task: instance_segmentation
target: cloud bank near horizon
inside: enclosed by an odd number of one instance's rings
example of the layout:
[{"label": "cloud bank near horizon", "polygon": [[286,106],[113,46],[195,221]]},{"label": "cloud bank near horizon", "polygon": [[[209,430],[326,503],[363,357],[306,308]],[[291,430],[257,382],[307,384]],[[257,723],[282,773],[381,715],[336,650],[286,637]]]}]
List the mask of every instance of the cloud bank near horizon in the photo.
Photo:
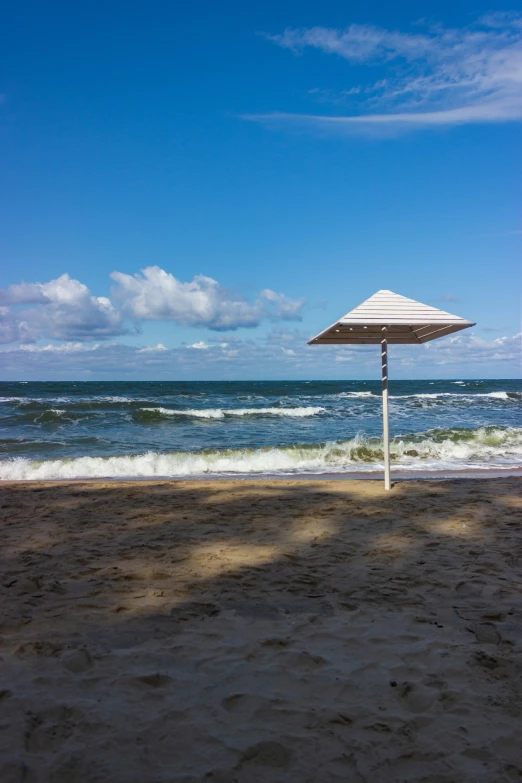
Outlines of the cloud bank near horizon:
[{"label": "cloud bank near horizon", "polygon": [[88,342],[96,340],[104,340],[139,330],[140,324],[146,321],[172,321],[181,325],[203,327],[215,331],[233,331],[241,327],[254,328],[264,321],[301,321],[305,298],[295,300],[269,289],[263,289],[253,302],[224,287],[212,278],[197,274],[191,282],[183,282],[157,266],[151,266],[134,275],[113,271],[111,277],[115,283],[110,298],[94,296],[84,284],[66,274],[46,283],[24,283],[12,285],[0,292],[0,343],[7,344],[13,343],[32,344],[43,338],[57,340]]},{"label": "cloud bank near horizon", "polygon": [[[117,374],[121,377],[238,378],[255,377],[261,367],[270,367],[271,376],[302,377],[356,373],[360,377],[375,371],[377,358],[368,346],[336,347],[319,350],[305,343],[312,335],[283,328],[283,322],[301,321],[305,299],[293,299],[266,288],[249,300],[225,288],[212,278],[197,274],[192,281],[184,282],[157,266],[150,266],[133,275],[117,272],[110,274],[114,284],[110,298],[93,295],[86,285],[66,274],[45,283],[21,283],[0,291],[0,341],[6,345],[0,352],[4,378],[45,377],[86,379]],[[489,341],[470,332],[418,346],[402,347],[394,353],[393,363],[398,372],[457,373],[461,367],[504,368],[507,375],[517,375],[521,335],[498,337]],[[207,336],[193,343],[170,348],[161,343],[137,346],[116,342],[115,338],[139,331],[143,323],[161,321],[208,329]],[[232,334],[240,327],[255,327],[264,322],[273,323],[274,327],[269,335],[260,339],[240,339]],[[444,299],[455,301],[451,294]]]},{"label": "cloud bank near horizon", "polygon": [[[225,341],[202,340],[170,349],[160,343],[148,346],[131,346],[112,341],[101,343],[72,342],[43,345],[28,344],[0,350],[0,363],[5,377],[20,380],[28,378],[78,379],[114,379],[116,367],[119,379],[238,379],[259,378],[259,368],[270,367],[270,377],[298,378],[331,377],[377,377],[380,369],[380,358],[376,346],[307,346],[307,333],[281,328],[260,339],[241,339],[231,336]],[[419,346],[393,346],[393,363],[395,378],[410,376],[415,373],[427,376],[459,377],[463,369],[482,378],[484,368],[497,367],[504,377],[512,377],[517,374],[521,335],[486,340],[473,334],[462,333]]]},{"label": "cloud bank near horizon", "polygon": [[484,123],[497,123],[522,120],[522,14],[500,12],[483,16],[472,25],[458,29],[433,26],[422,32],[400,32],[374,26],[353,24],[344,29],[317,27],[286,30],[280,34],[264,36],[271,42],[296,54],[303,54],[308,48],[335,55],[352,65],[364,65],[385,68],[385,77],[367,84],[348,84],[345,90],[337,92],[315,87],[310,89],[310,95],[316,100],[338,104],[351,103],[350,115],[305,113],[274,112],[242,115],[246,119],[277,127],[298,127],[332,133],[349,133],[358,132],[386,135],[417,129]]}]

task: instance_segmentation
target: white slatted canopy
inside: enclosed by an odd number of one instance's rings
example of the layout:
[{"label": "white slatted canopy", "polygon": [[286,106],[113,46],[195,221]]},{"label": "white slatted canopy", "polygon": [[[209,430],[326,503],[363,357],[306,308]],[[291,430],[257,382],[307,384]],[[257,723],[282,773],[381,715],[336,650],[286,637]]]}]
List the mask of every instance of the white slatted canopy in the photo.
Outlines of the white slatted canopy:
[{"label": "white slatted canopy", "polygon": [[387,290],[380,290],[318,335],[310,340],[308,344],[380,344],[382,339],[382,328],[386,327],[387,342],[391,344],[421,344],[433,339],[476,325],[462,318]]},{"label": "white slatted canopy", "polygon": [[475,325],[474,323],[436,308],[429,306],[387,290],[380,290],[331,326],[309,341],[309,345],[362,344],[381,344],[383,416],[384,466],[385,490],[391,489],[390,474],[388,388],[388,344],[421,344]]}]

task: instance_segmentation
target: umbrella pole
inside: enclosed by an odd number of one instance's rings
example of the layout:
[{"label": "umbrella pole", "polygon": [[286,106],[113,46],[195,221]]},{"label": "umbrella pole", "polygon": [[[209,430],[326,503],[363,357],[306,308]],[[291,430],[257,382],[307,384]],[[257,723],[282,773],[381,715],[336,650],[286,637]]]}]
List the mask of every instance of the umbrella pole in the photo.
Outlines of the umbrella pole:
[{"label": "umbrella pole", "polygon": [[384,456],[385,490],[391,490],[390,473],[389,431],[389,417],[388,394],[388,363],[387,340],[387,329],[383,326],[383,337],[381,343],[382,388],[383,410],[383,428]]}]

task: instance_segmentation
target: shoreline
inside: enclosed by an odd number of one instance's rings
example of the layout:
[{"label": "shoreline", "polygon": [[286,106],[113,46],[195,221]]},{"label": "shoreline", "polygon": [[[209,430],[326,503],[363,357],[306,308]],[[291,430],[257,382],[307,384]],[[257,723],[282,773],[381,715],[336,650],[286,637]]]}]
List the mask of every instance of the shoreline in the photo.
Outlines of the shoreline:
[{"label": "shoreline", "polygon": [[[350,482],[365,481],[383,481],[383,471],[311,473],[253,473],[249,474],[229,473],[203,474],[172,476],[165,475],[149,476],[92,477],[15,479],[0,479],[0,487],[25,484],[33,485],[38,484],[101,483],[150,483],[221,482],[239,482],[243,483],[273,481],[298,482],[345,481]],[[392,483],[418,481],[422,482],[433,481],[451,481],[465,479],[522,478],[522,466],[516,467],[511,466],[504,468],[497,467],[428,471],[396,470],[391,473]]]}]

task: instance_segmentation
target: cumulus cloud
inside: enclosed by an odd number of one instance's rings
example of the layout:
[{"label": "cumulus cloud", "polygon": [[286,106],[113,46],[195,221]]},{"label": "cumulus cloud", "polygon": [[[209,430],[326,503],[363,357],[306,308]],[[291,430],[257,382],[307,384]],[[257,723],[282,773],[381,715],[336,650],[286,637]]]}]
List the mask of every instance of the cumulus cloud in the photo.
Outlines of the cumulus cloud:
[{"label": "cumulus cloud", "polygon": [[203,350],[209,350],[212,346],[204,341],[198,341],[199,342],[186,346],[190,349]]},{"label": "cumulus cloud", "polygon": [[172,320],[182,325],[203,326],[215,331],[234,330],[240,327],[256,327],[262,319],[283,320],[300,320],[304,299],[292,300],[284,295],[265,289],[254,303],[225,288],[212,278],[198,274],[191,282],[183,282],[157,266],[151,266],[134,275],[117,272],[112,272],[111,277],[118,285],[114,290],[114,297],[119,303],[124,314],[136,320]]},{"label": "cumulus cloud", "polygon": [[44,292],[43,287],[50,284],[29,283],[13,284],[6,290],[0,290],[0,304],[4,305],[27,304],[46,304],[52,301]]},{"label": "cumulus cloud", "polygon": [[159,343],[155,346],[147,346],[142,348],[138,350],[138,353],[154,353],[166,351],[169,350],[161,343]]},{"label": "cumulus cloud", "polygon": [[32,343],[42,338],[71,341],[86,341],[111,338],[129,332],[128,320],[134,322],[134,329],[142,321],[172,320],[182,325],[203,326],[216,331],[234,330],[240,327],[255,327],[263,320],[273,321],[300,320],[305,299],[294,300],[268,289],[263,290],[253,303],[225,288],[212,278],[199,274],[190,282],[183,282],[159,267],[151,266],[134,275],[114,271],[111,276],[116,283],[113,293],[113,301],[106,297],[92,295],[87,286],[65,274],[46,283],[21,283],[0,291],[0,343]]},{"label": "cumulus cloud", "polygon": [[272,124],[298,124],[314,128],[338,132],[356,131],[387,133],[419,128],[522,120],[522,15],[498,13],[482,17],[473,25],[459,29],[445,28],[439,25],[422,32],[400,32],[369,25],[353,24],[344,29],[318,27],[286,30],[283,34],[267,36],[272,42],[295,53],[300,53],[310,48],[338,56],[352,65],[386,66],[386,78],[364,85],[351,85],[339,93],[315,88],[309,92],[321,100],[350,101],[354,109],[348,116],[275,112],[261,115],[246,115],[245,118]]},{"label": "cumulus cloud", "polygon": [[[108,298],[93,296],[84,284],[64,274],[51,282],[14,285],[0,292],[0,300],[4,305],[17,306],[15,309],[2,308],[0,315],[2,342],[33,342],[41,337],[62,340],[91,340],[124,334],[127,330],[123,325],[121,316]],[[33,305],[27,309],[18,309],[19,306]]]},{"label": "cumulus cloud", "polygon": [[20,343],[33,342],[40,336],[38,330],[17,314],[12,312],[10,308],[0,306],[0,343],[4,344],[16,342]]}]

